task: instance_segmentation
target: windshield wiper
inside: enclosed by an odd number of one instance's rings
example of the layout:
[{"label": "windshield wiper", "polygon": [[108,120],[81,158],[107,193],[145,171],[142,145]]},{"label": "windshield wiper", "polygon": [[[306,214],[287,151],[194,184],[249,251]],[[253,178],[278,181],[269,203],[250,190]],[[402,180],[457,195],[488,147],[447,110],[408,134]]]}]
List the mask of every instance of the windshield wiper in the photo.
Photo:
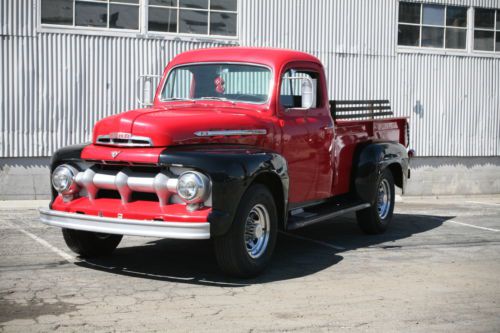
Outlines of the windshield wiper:
[{"label": "windshield wiper", "polygon": [[204,97],[203,97],[196,99],[199,100],[217,100],[229,102],[235,104],[235,102],[224,97],[208,96]]},{"label": "windshield wiper", "polygon": [[170,97],[172,98],[167,98],[162,101],[195,101],[192,99],[188,98],[184,98]]}]

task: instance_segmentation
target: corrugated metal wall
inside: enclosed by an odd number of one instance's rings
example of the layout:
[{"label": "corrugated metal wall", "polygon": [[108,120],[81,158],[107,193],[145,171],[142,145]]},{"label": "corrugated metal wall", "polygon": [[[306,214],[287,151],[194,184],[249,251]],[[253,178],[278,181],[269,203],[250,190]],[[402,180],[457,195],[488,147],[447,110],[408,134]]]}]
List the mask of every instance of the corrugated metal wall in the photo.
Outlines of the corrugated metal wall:
[{"label": "corrugated metal wall", "polygon": [[453,56],[414,54],[400,54],[394,57],[341,54],[327,55],[317,54],[324,63],[330,76],[329,81],[330,96],[334,99],[369,99],[388,98],[396,115],[410,117],[411,135],[410,142],[412,147],[416,149],[419,156],[500,156],[500,59],[473,57],[475,58]]},{"label": "corrugated metal wall", "polygon": [[[466,57],[443,55],[397,53],[397,0],[272,0],[240,0],[239,34],[241,45],[283,47],[297,49],[313,53],[323,61],[329,78],[329,90],[333,99],[359,99],[390,98],[397,114],[411,117],[411,144],[421,156],[500,156],[500,58]],[[37,17],[35,0],[1,0],[0,5],[0,110],[0,157],[48,156],[59,147],[88,140],[94,123],[102,117],[135,107],[135,80],[138,75],[148,73],[161,73],[169,58],[188,49],[215,46],[215,43],[123,37],[88,36],[72,34],[37,33],[36,27]],[[435,0],[431,2],[494,7],[500,7],[499,0]]]},{"label": "corrugated metal wall", "polygon": [[214,44],[193,43],[176,41],[146,40],[131,38],[116,38],[97,36],[85,36],[65,34],[42,34],[35,38],[7,36],[2,37],[2,54],[0,74],[2,81],[0,89],[0,103],[2,112],[0,142],[0,156],[9,157],[48,156],[56,149],[65,145],[89,141],[94,123],[106,116],[137,107],[135,80],[139,75],[149,73],[161,74],[167,61],[175,55],[189,49],[200,47],[208,47]]},{"label": "corrugated metal wall", "polygon": [[[411,127],[410,143],[419,156],[500,156],[500,58],[457,56],[437,54],[397,53],[397,0],[347,0],[341,1],[319,0],[274,0],[242,1],[241,44],[251,46],[268,46],[298,49],[312,53],[322,60],[327,72],[329,92],[332,99],[390,99],[396,115],[410,117]],[[427,2],[468,6],[500,8],[500,0],[432,0]]]},{"label": "corrugated metal wall", "polygon": [[180,53],[190,49],[217,46],[217,43],[125,37],[114,37],[53,33],[36,33],[37,12],[36,0],[0,0],[0,24],[1,28],[0,61],[0,157],[28,157],[49,156],[57,149],[63,146],[88,141],[91,137],[92,128],[96,121],[110,115],[138,107],[136,100],[136,78],[142,74],[161,74],[169,59]]}]

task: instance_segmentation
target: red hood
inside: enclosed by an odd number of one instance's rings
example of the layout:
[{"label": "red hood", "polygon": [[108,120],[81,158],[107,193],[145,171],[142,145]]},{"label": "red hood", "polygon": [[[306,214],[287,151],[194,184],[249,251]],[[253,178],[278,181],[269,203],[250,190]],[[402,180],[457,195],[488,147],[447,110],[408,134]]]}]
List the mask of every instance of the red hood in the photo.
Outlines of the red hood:
[{"label": "red hood", "polygon": [[[272,141],[273,133],[271,122],[265,121],[257,111],[238,108],[220,108],[198,106],[196,107],[180,107],[168,109],[139,109],[108,117],[98,122],[94,127],[93,142],[96,143],[97,137],[114,133],[129,133],[135,136],[147,137],[151,139],[154,147],[164,147],[174,145],[209,143],[223,143],[244,144],[261,146],[266,141]],[[197,136],[194,132],[221,130],[251,130],[253,129],[266,130],[267,135],[223,136]]]}]

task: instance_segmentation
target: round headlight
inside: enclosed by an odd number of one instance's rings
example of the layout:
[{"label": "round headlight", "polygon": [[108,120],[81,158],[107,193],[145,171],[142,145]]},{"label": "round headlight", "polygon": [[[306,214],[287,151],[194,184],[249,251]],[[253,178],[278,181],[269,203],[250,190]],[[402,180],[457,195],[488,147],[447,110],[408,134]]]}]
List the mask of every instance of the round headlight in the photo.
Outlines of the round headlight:
[{"label": "round headlight", "polygon": [[183,200],[188,203],[197,203],[205,201],[208,197],[210,190],[210,182],[206,176],[198,172],[188,171],[181,174],[178,180],[177,185],[177,193],[181,198]]},{"label": "round headlight", "polygon": [[64,164],[59,166],[53,171],[52,176],[52,185],[56,191],[62,194],[68,194],[72,193],[76,191],[76,184],[74,180],[75,175],[78,173],[76,169],[68,165]]}]

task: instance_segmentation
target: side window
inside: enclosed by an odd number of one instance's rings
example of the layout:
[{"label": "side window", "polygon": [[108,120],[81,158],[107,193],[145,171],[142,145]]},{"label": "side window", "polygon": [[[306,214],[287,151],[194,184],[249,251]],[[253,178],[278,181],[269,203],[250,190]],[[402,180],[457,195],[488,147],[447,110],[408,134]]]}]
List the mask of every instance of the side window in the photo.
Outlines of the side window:
[{"label": "side window", "polygon": [[[301,87],[302,81],[298,78],[308,78],[312,80],[315,85],[319,76],[316,72],[303,71],[294,69],[289,69],[283,76],[281,81],[280,90],[280,103],[283,107],[288,108],[298,108],[302,107]],[[317,89],[313,89],[316,90],[316,104],[321,100]]]}]

